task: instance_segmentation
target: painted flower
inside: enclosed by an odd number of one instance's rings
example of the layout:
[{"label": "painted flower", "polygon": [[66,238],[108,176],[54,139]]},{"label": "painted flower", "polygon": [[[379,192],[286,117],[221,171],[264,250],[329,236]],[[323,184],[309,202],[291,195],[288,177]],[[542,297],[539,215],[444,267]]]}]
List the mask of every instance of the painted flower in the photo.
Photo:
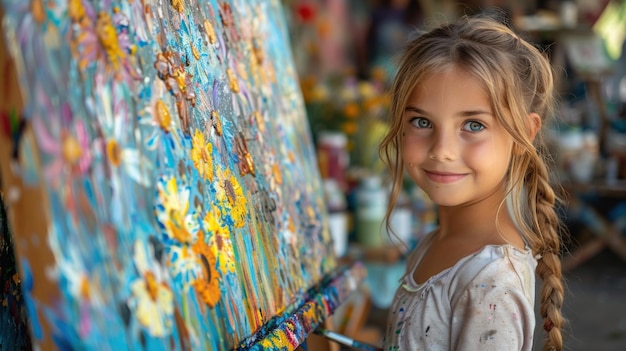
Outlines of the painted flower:
[{"label": "painted flower", "polygon": [[157,337],[161,337],[169,335],[172,330],[174,306],[173,301],[173,293],[165,281],[166,275],[160,264],[155,258],[152,246],[149,246],[147,251],[144,244],[136,240],[134,247],[134,254],[133,258],[139,277],[130,284],[132,295],[129,301],[129,305],[133,311],[140,325],[145,328],[150,335]]},{"label": "painted flower", "polygon": [[[181,21],[178,33],[178,42],[180,48],[184,54],[183,56],[187,62],[187,66],[191,66],[191,68],[194,73],[195,81],[201,86],[205,86],[209,84],[209,76],[204,71],[204,66],[194,64],[199,62],[202,57],[208,58],[208,53],[203,43],[203,39],[199,32],[201,26],[196,26],[188,24],[187,21]],[[196,70],[200,68],[200,72]]]},{"label": "painted flower", "polygon": [[191,157],[193,161],[194,165],[198,171],[201,177],[213,182],[213,176],[214,170],[212,156],[212,150],[213,148],[211,142],[206,142],[204,136],[200,130],[196,129],[192,139],[193,146],[191,152]]},{"label": "painted flower", "polygon": [[[189,199],[191,190],[190,186],[186,185],[179,188],[177,179],[174,177],[160,179],[157,185],[158,189],[158,196],[156,210],[159,223],[163,230],[163,234],[170,240],[178,244],[185,244],[190,245],[196,240],[200,227],[196,212],[190,209],[190,203]],[[185,256],[184,252],[181,256]]]},{"label": "painted flower", "polygon": [[[83,120],[74,118],[74,113],[68,103],[64,103],[59,107],[54,104],[51,97],[41,88],[37,88],[35,97],[41,109],[38,109],[32,121],[34,131],[41,149],[46,153],[49,158],[44,167],[44,173],[47,179],[57,184],[63,174],[83,175],[91,166],[93,159],[90,140],[86,126]],[[74,123],[74,128],[62,127],[58,124],[53,124],[54,120],[62,121],[66,124]],[[49,114],[60,114],[58,119],[47,118]]]},{"label": "painted flower", "polygon": [[219,12],[226,35],[228,40],[233,43],[239,42],[240,38],[238,31],[239,26],[236,22],[232,7],[230,5],[228,2],[222,2],[219,8]]},{"label": "painted flower", "polygon": [[220,298],[219,281],[219,275],[216,269],[216,255],[205,241],[205,233],[201,230],[197,214],[191,209],[189,200],[191,189],[188,185],[179,187],[177,178],[172,177],[166,177],[159,180],[158,185],[158,196],[156,209],[157,219],[167,240],[165,240],[165,247],[168,257],[168,264],[176,288],[186,292],[188,288],[193,288],[207,305],[213,308]]},{"label": "painted flower", "polygon": [[190,209],[190,199],[191,188],[187,185],[179,187],[178,179],[173,177],[166,177],[159,180],[157,185],[158,191],[156,210],[157,219],[165,239],[164,243],[168,258],[168,266],[172,275],[175,288],[185,291],[194,286],[195,282],[202,277],[203,268],[197,254],[193,252],[192,246],[201,234],[199,220],[196,212]]},{"label": "painted flower", "polygon": [[230,229],[222,221],[222,215],[220,210],[217,206],[213,206],[212,210],[206,214],[203,220],[205,231],[212,234],[209,243],[217,260],[217,267],[223,274],[235,272],[235,261],[233,243],[232,245]]},{"label": "painted flower", "polygon": [[133,213],[137,210],[130,205],[135,201],[132,194],[138,185],[148,187],[153,183],[152,174],[153,164],[146,156],[140,142],[136,139],[140,134],[136,129],[132,128],[134,117],[131,112],[130,101],[130,94],[127,87],[113,79],[102,74],[97,74],[94,78],[94,94],[86,99],[87,112],[94,121],[95,134],[94,149],[97,157],[106,161],[96,164],[97,169],[94,173],[95,181],[109,182],[111,186],[100,189],[108,202],[110,196],[110,204],[106,205],[110,208],[112,220],[129,228],[133,225]]},{"label": "painted flower", "polygon": [[170,243],[169,245],[166,245],[166,250],[168,259],[167,264],[173,280],[174,288],[185,293],[194,286],[196,281],[202,278],[202,267],[197,255],[193,251],[190,245],[178,245],[174,243]]},{"label": "painted flower", "polygon": [[273,225],[277,222],[275,218],[274,213],[277,209],[276,201],[271,197],[269,192],[265,188],[261,192],[261,200],[262,212],[265,220],[269,223]]},{"label": "painted flower", "polygon": [[[129,7],[129,12],[132,19],[133,26],[133,30],[136,36],[138,43],[142,46],[151,41],[152,38],[150,33],[152,33],[153,29],[152,18],[146,10],[144,5],[144,1],[129,1],[125,4],[120,4],[121,7],[125,5]],[[116,21],[115,17],[113,21]]]},{"label": "painted flower", "polygon": [[235,227],[240,228],[245,225],[246,219],[248,213],[247,208],[247,200],[244,195],[243,190],[237,178],[231,173],[230,169],[223,169],[219,168],[217,172],[218,177],[217,181],[216,190],[217,199],[224,208],[227,209],[228,216],[232,221]]},{"label": "painted flower", "polygon": [[[41,119],[33,118],[33,126],[35,133],[43,151],[51,158],[44,168],[44,173],[47,179],[58,183],[61,174],[65,171],[71,174],[83,175],[89,168],[93,159],[89,140],[84,122],[80,120],[75,121],[75,128],[73,132],[66,129],[61,130],[60,135],[58,139],[51,135],[51,130],[45,126]],[[67,111],[71,114],[67,106]]]},{"label": "painted flower", "polygon": [[101,65],[106,68],[107,73],[112,73],[116,79],[124,81],[130,85],[141,77],[140,71],[135,67],[134,56],[135,48],[128,34],[128,17],[117,7],[113,7],[113,16],[106,12],[96,13],[95,9],[88,4],[81,1],[71,1],[68,10],[70,18],[73,22],[71,44],[72,52],[79,65],[79,69],[85,69],[94,64]]},{"label": "painted flower", "polygon": [[241,176],[248,174],[255,176],[255,165],[252,156],[249,151],[248,147],[247,142],[243,133],[239,133],[239,135],[235,137],[235,148],[237,156],[237,163],[239,170]]},{"label": "painted flower", "polygon": [[154,69],[156,69],[158,78],[164,82],[170,95],[176,99],[176,107],[181,124],[181,128],[184,134],[189,135],[191,127],[191,108],[196,107],[197,97],[192,81],[193,75],[187,71],[186,59],[180,56],[178,52],[165,51],[157,54],[156,59],[153,64]]},{"label": "painted flower", "polygon": [[181,0],[171,0],[171,4],[174,9],[180,13],[182,13],[184,10],[184,2]]},{"label": "painted flower", "polygon": [[201,268],[201,273],[200,275],[193,284],[194,288],[204,302],[212,308],[216,305],[220,298],[219,279],[219,275],[215,267],[216,265],[216,259],[211,249],[205,241],[204,233],[202,233],[192,248],[199,265]]},{"label": "painted flower", "polygon": [[215,30],[211,22],[207,19],[205,19],[203,23],[204,25],[205,30],[209,43],[212,45],[216,44],[217,40],[217,35]]},{"label": "painted flower", "polygon": [[105,77],[101,75],[95,75],[96,86],[95,99],[90,99],[88,105],[99,123],[100,131],[103,137],[100,141],[102,149],[108,160],[113,174],[112,182],[119,181],[120,171],[143,186],[148,186],[152,183],[149,175],[151,174],[152,164],[135,144],[132,129],[128,127],[131,122],[130,108],[125,98],[128,94],[125,87],[110,80],[106,81]]},{"label": "painted flower", "polygon": [[148,150],[154,150],[160,147],[168,146],[172,150],[183,151],[182,143],[178,132],[179,126],[177,123],[176,115],[172,116],[172,109],[168,106],[173,106],[169,101],[169,94],[166,94],[165,84],[160,80],[154,80],[152,85],[145,87],[141,94],[151,98],[139,112],[139,124],[150,127],[148,131],[148,135],[144,144]]}]

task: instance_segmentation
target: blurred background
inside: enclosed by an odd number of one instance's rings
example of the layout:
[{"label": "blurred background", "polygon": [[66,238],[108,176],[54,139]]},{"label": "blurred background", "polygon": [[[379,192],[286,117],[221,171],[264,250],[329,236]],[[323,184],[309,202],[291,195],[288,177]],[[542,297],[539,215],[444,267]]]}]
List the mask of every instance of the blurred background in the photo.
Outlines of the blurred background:
[{"label": "blurred background", "polygon": [[[465,14],[488,13],[508,23],[522,36],[545,50],[556,69],[559,103],[557,119],[547,129],[547,137],[554,156],[554,181],[566,203],[559,211],[570,235],[564,246],[563,265],[567,286],[564,312],[570,323],[565,332],[566,350],[626,350],[626,53],[626,0],[490,0],[460,1],[438,0],[284,0],[293,50],[323,179],[330,213],[329,219],[337,254],[347,263],[358,260],[365,263],[369,274],[362,294],[353,297],[332,319],[336,330],[365,341],[380,343],[389,305],[404,269],[404,254],[417,244],[422,236],[437,225],[436,208],[411,181],[407,181],[392,217],[393,234],[387,233],[381,225],[385,211],[387,190],[385,170],[378,157],[378,144],[386,130],[386,115],[389,102],[387,92],[395,71],[394,59],[405,43],[420,31],[455,19]],[[541,340],[543,333],[538,327],[536,336]]]}]

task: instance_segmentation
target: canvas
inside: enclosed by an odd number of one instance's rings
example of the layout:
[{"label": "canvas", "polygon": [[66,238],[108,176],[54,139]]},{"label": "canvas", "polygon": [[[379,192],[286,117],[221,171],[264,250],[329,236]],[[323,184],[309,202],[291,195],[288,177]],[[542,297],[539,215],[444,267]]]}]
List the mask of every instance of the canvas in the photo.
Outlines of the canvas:
[{"label": "canvas", "polygon": [[[0,0],[7,53],[12,57],[13,69],[6,69],[1,108],[0,167],[14,241],[33,344],[57,349],[138,350],[180,349],[215,350],[255,347],[293,349],[308,331],[330,312],[353,287],[344,281],[331,285],[337,265],[328,230],[320,178],[288,37],[282,5],[279,0],[68,0]],[[315,301],[314,290],[326,281],[328,289]]]}]

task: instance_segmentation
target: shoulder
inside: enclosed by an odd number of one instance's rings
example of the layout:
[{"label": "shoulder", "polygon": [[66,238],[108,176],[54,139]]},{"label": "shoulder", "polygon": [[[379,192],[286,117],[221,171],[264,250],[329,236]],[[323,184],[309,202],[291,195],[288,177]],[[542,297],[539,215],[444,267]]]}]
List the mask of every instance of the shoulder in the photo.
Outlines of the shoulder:
[{"label": "shoulder", "polygon": [[450,282],[450,312],[452,316],[451,333],[451,349],[504,350],[502,349],[531,350],[535,325],[534,304],[534,270],[536,262],[530,251],[520,250],[510,245],[494,246],[486,247],[460,264]]},{"label": "shoulder", "polygon": [[535,270],[537,263],[530,250],[520,250],[510,245],[489,245],[460,261],[454,273],[450,276],[449,287],[449,292],[453,305],[465,291],[477,287],[498,287],[498,290],[507,291],[517,291],[525,296],[529,300],[534,300]]}]

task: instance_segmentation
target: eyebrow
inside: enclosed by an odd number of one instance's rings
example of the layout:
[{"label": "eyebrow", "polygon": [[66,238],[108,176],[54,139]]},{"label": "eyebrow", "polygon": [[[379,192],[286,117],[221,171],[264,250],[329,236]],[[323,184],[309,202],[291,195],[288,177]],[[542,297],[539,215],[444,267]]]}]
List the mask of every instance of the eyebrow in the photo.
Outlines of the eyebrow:
[{"label": "eyebrow", "polygon": [[[461,117],[469,117],[479,115],[492,115],[491,111],[478,109],[476,110],[471,110],[461,111],[461,112],[457,114]],[[413,112],[427,116],[431,115],[427,112],[419,108],[411,106],[407,106],[405,109],[405,112]]]}]

